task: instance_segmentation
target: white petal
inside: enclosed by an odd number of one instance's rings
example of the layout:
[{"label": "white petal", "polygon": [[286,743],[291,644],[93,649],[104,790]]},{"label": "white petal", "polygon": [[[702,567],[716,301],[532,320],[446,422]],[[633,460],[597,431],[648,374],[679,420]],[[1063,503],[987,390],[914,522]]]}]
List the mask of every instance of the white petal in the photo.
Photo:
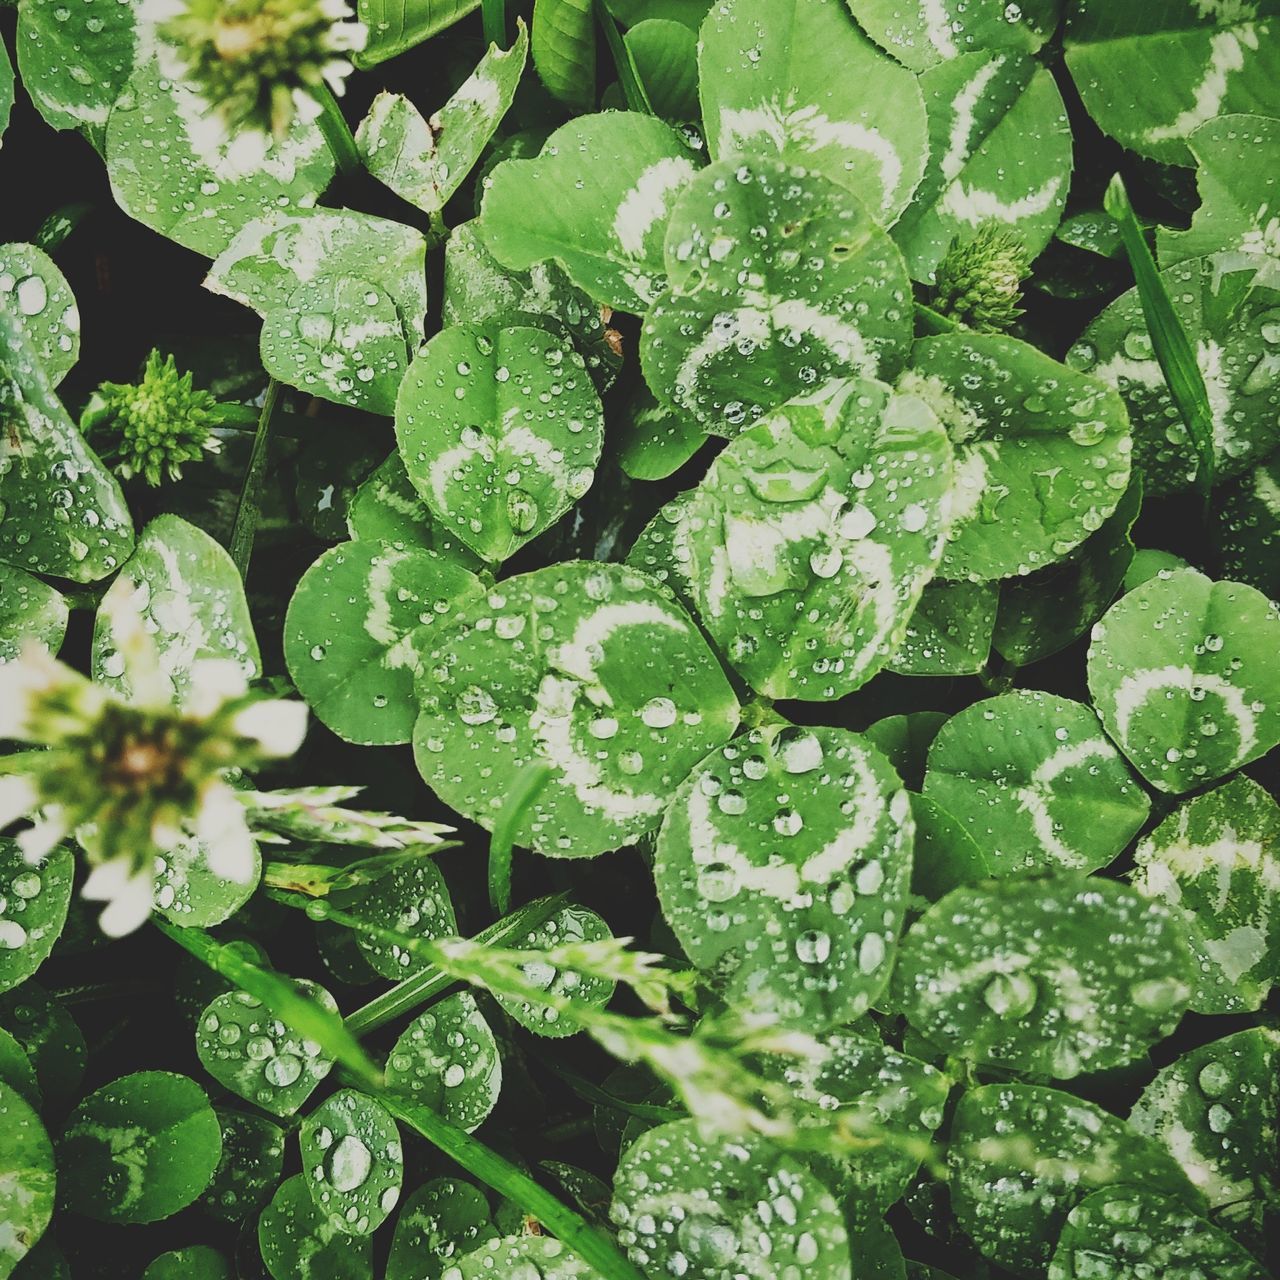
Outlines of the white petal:
[{"label": "white petal", "polygon": [[0,775],[0,831],[18,819],[26,815],[38,806],[39,792],[30,778],[24,775]]},{"label": "white petal", "polygon": [[308,713],[305,704],[291,700],[265,700],[254,703],[237,714],[233,722],[235,730],[239,735],[257,740],[266,756],[285,757],[294,754],[301,746],[306,734]]},{"label": "white petal", "polygon": [[192,663],[186,706],[192,714],[202,717],[212,715],[227,701],[243,697],[248,691],[247,679],[240,665],[235,660],[206,658]]},{"label": "white petal", "polygon": [[78,682],[81,678],[56,660],[39,646],[29,641],[18,658],[0,664],[0,738],[34,741],[30,736],[33,727],[30,722],[34,704],[45,693],[61,684]]},{"label": "white petal", "polygon": [[173,685],[161,666],[157,644],[152,634],[147,631],[140,607],[136,584],[129,577],[122,575],[116,579],[104,595],[98,610],[99,621],[105,621],[111,642],[124,663],[123,680],[132,695],[131,700],[141,706],[159,708],[171,706]]},{"label": "white petal", "polygon": [[121,860],[117,859],[97,864],[92,867],[82,889],[82,898],[91,901],[109,901],[123,891],[130,878],[129,866]]},{"label": "white petal", "polygon": [[107,901],[108,905],[99,918],[99,924],[104,934],[113,937],[121,937],[137,929],[150,916],[154,894],[154,882],[151,870],[143,869],[131,873],[123,861],[112,861],[95,867],[86,881],[81,894],[85,899]]},{"label": "white petal", "polygon": [[26,861],[33,865],[42,862],[67,834],[68,826],[58,807],[50,806],[39,821],[32,827],[18,834],[16,841]]},{"label": "white petal", "polygon": [[210,870],[220,877],[242,884],[249,883],[253,878],[256,860],[254,843],[248,827],[243,806],[229,787],[218,785],[207,791],[197,819],[197,837],[202,843]]}]

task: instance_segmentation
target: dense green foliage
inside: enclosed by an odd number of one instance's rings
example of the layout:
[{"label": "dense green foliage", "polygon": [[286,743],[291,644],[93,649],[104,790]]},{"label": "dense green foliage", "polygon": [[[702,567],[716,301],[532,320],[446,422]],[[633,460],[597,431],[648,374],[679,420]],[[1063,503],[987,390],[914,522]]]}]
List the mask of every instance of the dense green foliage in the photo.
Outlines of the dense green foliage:
[{"label": "dense green foliage", "polygon": [[358,0],[20,0],[0,8],[0,1201],[0,1280],[683,1280],[1263,1280],[1277,1263],[1280,885],[1280,3],[1257,0]]}]

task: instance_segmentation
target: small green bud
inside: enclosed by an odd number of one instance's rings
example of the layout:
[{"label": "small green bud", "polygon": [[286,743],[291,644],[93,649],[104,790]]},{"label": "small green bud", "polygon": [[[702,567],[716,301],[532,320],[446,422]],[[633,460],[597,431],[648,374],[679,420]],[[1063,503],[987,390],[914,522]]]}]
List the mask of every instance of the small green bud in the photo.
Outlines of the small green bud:
[{"label": "small green bud", "polygon": [[218,112],[227,126],[248,126],[282,137],[298,110],[315,115],[314,98],[326,86],[339,95],[352,66],[346,54],[363,48],[368,34],[363,24],[343,21],[353,13],[344,0],[180,0],[179,8],[157,26],[158,34],[185,80]]},{"label": "small green bud", "polygon": [[934,309],[973,331],[995,333],[1008,330],[1020,315],[1021,284],[1030,267],[1030,258],[1021,238],[1000,223],[988,222],[979,228],[973,238],[965,242],[954,241],[937,269]]},{"label": "small green bud", "polygon": [[153,350],[147,361],[142,379],[138,384],[103,383],[92,395],[81,416],[81,429],[99,454],[122,478],[143,477],[150,486],[158,486],[166,475],[173,480],[180,480],[183,465],[220,450],[220,441],[211,433],[219,418],[217,401],[211,393],[193,388],[191,372],[180,374],[171,356],[164,360]]}]

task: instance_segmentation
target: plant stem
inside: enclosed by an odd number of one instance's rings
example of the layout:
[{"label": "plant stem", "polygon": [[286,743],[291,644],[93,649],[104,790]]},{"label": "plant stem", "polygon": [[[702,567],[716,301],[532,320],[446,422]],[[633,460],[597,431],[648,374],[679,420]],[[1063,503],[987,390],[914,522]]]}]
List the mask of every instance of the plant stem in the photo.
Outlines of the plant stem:
[{"label": "plant stem", "polygon": [[656,114],[643,83],[639,76],[633,57],[613,17],[608,11],[603,0],[594,0],[594,9],[597,20],[602,29],[617,71],[619,84],[628,109],[652,116]]},{"label": "plant stem", "polygon": [[321,109],[321,113],[316,122],[324,137],[333,156],[339,172],[343,178],[349,179],[359,172],[362,166],[357,146],[351,130],[331,90],[325,84],[313,91],[314,98]]},{"label": "plant stem", "polygon": [[506,6],[505,0],[482,0],[482,18],[485,43],[503,50],[507,47]]},{"label": "plant stem", "polygon": [[516,1167],[463,1130],[426,1107],[413,1104],[388,1092],[381,1092],[380,1100],[394,1116],[499,1194],[515,1202],[583,1260],[591,1265],[607,1280],[645,1280],[643,1274],[618,1251],[611,1241],[576,1212]]},{"label": "plant stem", "polygon": [[[453,985],[456,980],[432,966],[404,980],[358,1009],[346,1019],[347,1025],[355,1035],[363,1037],[396,1018],[415,1009]],[[566,893],[537,900],[485,929],[477,937],[477,941],[501,945],[526,936],[557,913],[569,899]],[[293,901],[293,895],[271,895],[291,905],[300,905],[306,910],[306,903]]]},{"label": "plant stem", "polygon": [[272,416],[279,398],[281,387],[277,379],[271,378],[268,383],[256,430],[252,451],[242,486],[230,543],[230,554],[242,578],[246,579],[260,514],[261,496],[265,475]]},{"label": "plant stem", "polygon": [[925,303],[915,302],[915,315],[917,327],[922,335],[931,336],[954,332],[959,327],[957,323]]}]

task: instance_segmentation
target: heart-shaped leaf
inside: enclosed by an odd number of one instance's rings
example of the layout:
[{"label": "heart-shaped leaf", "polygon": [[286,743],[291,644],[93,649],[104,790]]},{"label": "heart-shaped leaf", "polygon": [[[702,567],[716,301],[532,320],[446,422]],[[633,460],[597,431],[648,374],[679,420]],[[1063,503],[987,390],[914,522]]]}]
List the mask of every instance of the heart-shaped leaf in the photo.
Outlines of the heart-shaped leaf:
[{"label": "heart-shaped leaf", "polygon": [[382,1224],[398,1202],[403,1171],[403,1157],[398,1129],[392,1117],[376,1099],[353,1089],[341,1089],[331,1095],[303,1121],[298,1137],[307,1188],[317,1208],[345,1235],[369,1236]]},{"label": "heart-shaped leaf", "polygon": [[409,477],[434,515],[484,560],[499,564],[557,520],[590,488],[603,439],[603,412],[582,357],[552,334],[536,328],[454,325],[434,337],[415,358],[402,386],[396,406],[397,443]]}]

